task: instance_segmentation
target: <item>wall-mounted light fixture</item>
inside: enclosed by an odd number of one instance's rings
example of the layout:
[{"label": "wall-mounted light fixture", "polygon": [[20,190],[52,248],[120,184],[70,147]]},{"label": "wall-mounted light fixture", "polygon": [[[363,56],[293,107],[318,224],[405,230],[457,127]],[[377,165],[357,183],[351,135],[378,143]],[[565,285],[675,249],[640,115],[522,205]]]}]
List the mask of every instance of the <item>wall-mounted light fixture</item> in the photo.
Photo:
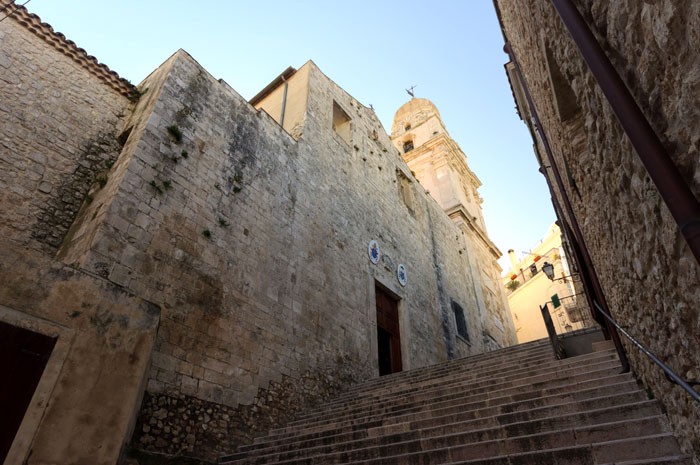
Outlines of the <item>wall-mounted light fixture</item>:
[{"label": "wall-mounted light fixture", "polygon": [[546,260],[543,264],[541,269],[550,281],[565,280],[568,278],[573,278],[571,279],[575,281],[580,280],[580,276],[577,274],[573,274],[568,276],[564,276],[557,278],[554,277],[554,266]]}]

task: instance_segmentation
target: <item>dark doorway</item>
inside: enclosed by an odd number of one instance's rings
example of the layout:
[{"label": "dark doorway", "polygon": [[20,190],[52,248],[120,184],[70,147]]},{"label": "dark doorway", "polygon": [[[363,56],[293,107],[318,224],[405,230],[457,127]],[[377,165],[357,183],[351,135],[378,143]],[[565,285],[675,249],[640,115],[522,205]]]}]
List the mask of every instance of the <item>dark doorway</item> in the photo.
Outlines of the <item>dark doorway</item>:
[{"label": "dark doorway", "polygon": [[378,349],[378,363],[380,376],[401,371],[402,370],[400,332],[399,325],[398,301],[386,291],[380,287],[376,286],[377,333]]},{"label": "dark doorway", "polygon": [[5,323],[0,322],[0,371],[4,380],[0,386],[0,443],[0,464],[4,461],[7,455],[37,386],[56,341],[55,337],[51,337]]}]

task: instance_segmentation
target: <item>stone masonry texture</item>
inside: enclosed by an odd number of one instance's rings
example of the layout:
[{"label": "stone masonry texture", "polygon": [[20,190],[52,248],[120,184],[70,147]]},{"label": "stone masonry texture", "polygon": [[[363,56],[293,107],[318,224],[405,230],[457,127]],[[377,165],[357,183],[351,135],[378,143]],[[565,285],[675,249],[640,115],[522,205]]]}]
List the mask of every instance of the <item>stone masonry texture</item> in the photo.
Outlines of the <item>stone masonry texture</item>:
[{"label": "stone masonry texture", "polygon": [[[137,95],[98,65],[86,65],[84,53],[24,11],[0,24],[0,113],[0,196],[2,271],[0,320],[59,337],[38,391],[42,393],[29,411],[10,453],[25,463],[115,463],[126,447],[138,451],[211,460],[311,404],[358,381],[378,376],[375,290],[378,286],[398,299],[403,369],[415,368],[513,343],[512,324],[494,325],[494,316],[479,311],[473,283],[480,270],[473,268],[470,239],[420,187],[372,111],[355,100],[309,62],[289,78],[306,90],[296,95],[292,135],[264,111],[255,109],[223,81],[215,79],[184,51],[178,51],[139,85]],[[492,341],[458,339],[451,302],[462,306],[471,334],[480,335],[488,328]],[[333,106],[340,107],[352,122],[349,131],[340,135],[332,127]],[[368,258],[368,243],[377,239],[382,253],[376,266]],[[402,287],[397,278],[397,265],[405,264],[409,281]],[[80,449],[77,445],[86,434],[97,449]]]},{"label": "stone masonry texture", "polygon": [[[700,303],[699,268],[674,221],[550,1],[542,0],[500,0],[496,2],[504,33],[515,54],[553,150],[576,215],[612,312],[622,325],[687,380],[700,380],[700,356],[696,346],[700,336],[698,309]],[[696,197],[700,197],[700,64],[700,2],[579,0],[575,3]],[[673,427],[686,451],[700,457],[700,407],[683,391],[668,382],[661,371],[636,348],[625,342],[634,371],[664,404]]]},{"label": "stone masonry texture", "polygon": [[21,244],[39,248],[49,253],[56,252],[92,186],[99,187],[120,150],[116,135],[129,103],[128,99],[109,87],[74,61],[25,30],[23,26],[8,20],[0,32],[0,91],[3,96],[0,106],[0,204],[5,206],[0,213],[0,236],[17,238]]}]

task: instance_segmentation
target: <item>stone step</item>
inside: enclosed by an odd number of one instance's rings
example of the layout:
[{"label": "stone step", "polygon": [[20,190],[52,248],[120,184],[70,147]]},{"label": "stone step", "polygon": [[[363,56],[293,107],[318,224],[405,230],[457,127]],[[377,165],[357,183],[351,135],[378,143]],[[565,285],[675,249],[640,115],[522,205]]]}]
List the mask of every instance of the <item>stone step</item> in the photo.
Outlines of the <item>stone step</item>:
[{"label": "stone step", "polygon": [[[482,465],[521,465],[525,464],[540,465],[558,464],[575,465],[598,465],[612,462],[617,465],[621,462],[635,460],[640,458],[661,460],[667,457],[679,456],[678,446],[674,437],[669,432],[654,435],[622,439],[599,443],[576,445],[547,450],[537,449],[535,445],[528,451],[518,453],[473,457],[473,450],[468,446],[458,446],[450,448],[416,452],[390,457],[384,457],[343,463],[350,465],[364,464],[368,465],[419,464]],[[300,463],[314,463],[309,461]]]},{"label": "stone step", "polygon": [[589,366],[591,370],[581,373],[575,368],[558,371],[551,371],[525,378],[521,378],[502,383],[495,383],[491,384],[487,381],[479,383],[475,386],[456,383],[445,386],[439,386],[429,390],[420,390],[409,392],[403,392],[393,400],[369,399],[363,403],[341,409],[328,408],[332,414],[309,418],[291,423],[286,427],[273,430],[270,434],[280,434],[298,429],[301,424],[307,425],[315,423],[323,424],[332,421],[336,421],[343,418],[342,412],[352,408],[352,412],[364,414],[379,406],[389,407],[404,406],[414,403],[430,402],[449,396],[469,395],[486,397],[488,393],[510,388],[514,389],[518,388],[526,390],[531,388],[540,389],[551,387],[559,387],[565,385],[613,375],[619,371],[619,364],[615,361],[611,361]]},{"label": "stone step", "polygon": [[595,357],[583,358],[578,365],[564,364],[525,369],[504,377],[482,378],[475,380],[469,376],[463,377],[452,377],[444,379],[440,382],[435,382],[418,386],[412,385],[401,385],[390,391],[386,390],[345,402],[330,402],[317,409],[312,413],[297,417],[299,418],[288,425],[293,427],[301,422],[316,418],[337,416],[338,412],[345,411],[349,409],[361,409],[366,406],[378,403],[389,405],[393,402],[404,402],[419,397],[434,399],[451,391],[489,392],[490,388],[500,389],[510,386],[520,386],[528,380],[535,382],[534,375],[540,375],[547,376],[553,373],[562,378],[586,367],[615,367],[619,369],[619,365],[616,355],[611,353],[603,353]]},{"label": "stone step", "polygon": [[[365,391],[385,385],[391,385],[401,382],[399,381],[420,374],[430,378],[439,373],[460,371],[463,367],[471,370],[499,365],[516,364],[523,359],[536,360],[542,363],[546,361],[556,361],[551,352],[551,347],[544,347],[515,353],[508,357],[497,357],[485,359],[478,359],[475,357],[465,357],[460,359],[456,359],[427,367],[404,371],[380,377],[349,388],[341,397],[345,395],[351,395],[359,390]],[[488,354],[494,354],[497,352],[491,352]]]},{"label": "stone step", "polygon": [[[285,448],[279,448],[256,452],[255,458],[244,460],[247,454],[242,453],[229,457],[231,463],[250,464],[271,463],[302,457],[315,457],[322,454],[344,454],[342,461],[357,460],[356,454],[368,454],[365,458],[381,456],[383,452],[372,448],[388,448],[394,456],[397,452],[412,452],[471,444],[475,446],[490,441],[510,441],[507,446],[510,454],[518,448],[527,447],[534,441],[541,447],[552,448],[577,443],[586,443],[644,435],[658,434],[666,431],[666,422],[664,417],[658,415],[649,417],[606,423],[594,423],[551,430],[537,430],[537,434],[526,434],[518,436],[507,436],[504,429],[499,427],[441,435],[424,434],[422,430],[414,430],[402,433],[380,437],[371,437],[352,441],[325,443],[312,445],[296,443]],[[324,456],[325,463],[336,463],[330,457]],[[576,442],[570,442],[571,435],[575,436]],[[518,432],[522,432],[527,428],[521,428]],[[364,450],[353,454],[354,450]]]},{"label": "stone step", "polygon": [[592,343],[592,349],[594,352],[601,351],[610,350],[615,348],[614,344],[612,340],[605,340],[601,341],[597,341]]},{"label": "stone step", "polygon": [[246,446],[241,446],[236,453],[222,458],[221,463],[241,465],[273,464],[282,465],[351,464],[398,465],[424,464],[535,465],[545,464],[562,465],[692,465],[690,458],[682,454],[657,401],[649,399],[630,374],[621,374],[617,352],[601,343],[594,353],[564,360],[554,360],[547,340],[387,376],[353,387],[344,394]]},{"label": "stone step", "polygon": [[536,357],[541,361],[550,360],[555,360],[551,347],[548,342],[538,342],[537,346],[526,349],[510,350],[511,348],[502,349],[477,356],[470,356],[443,362],[426,367],[404,371],[387,375],[367,381],[361,384],[350,388],[346,392],[350,393],[357,389],[366,389],[376,385],[391,384],[412,374],[417,371],[421,371],[428,374],[442,371],[446,369],[453,371],[461,369],[465,365],[478,367],[487,365],[506,363],[528,357]]},{"label": "stone step", "polygon": [[[453,381],[480,379],[492,379],[492,377],[503,379],[518,377],[524,373],[531,373],[535,368],[539,371],[545,371],[549,368],[559,368],[585,365],[590,364],[595,360],[617,360],[617,355],[613,350],[587,355],[561,361],[553,360],[543,362],[540,358],[535,358],[508,366],[490,366],[484,370],[476,370],[470,367],[469,371],[449,370],[439,376],[435,375],[425,376],[422,369],[412,371],[413,376],[404,378],[388,385],[377,386],[373,385],[365,389],[357,389],[351,394],[342,395],[325,405],[326,409],[336,406],[344,408],[359,398],[377,397],[385,395],[390,392],[396,392],[420,388],[431,385],[444,384]],[[312,412],[307,416],[313,416]]]},{"label": "stone step", "polygon": [[376,421],[381,421],[384,425],[394,423],[423,420],[442,417],[459,411],[464,416],[470,412],[479,416],[490,416],[490,412],[505,413],[528,410],[538,407],[554,406],[577,401],[624,393],[630,395],[634,393],[642,400],[646,398],[646,394],[639,390],[635,382],[631,381],[614,385],[604,384],[587,389],[554,393],[546,396],[533,397],[520,400],[503,401],[492,403],[486,402],[482,399],[474,401],[456,399],[443,406],[439,406],[432,403],[424,403],[415,408],[408,410],[391,412],[389,416],[383,413],[362,413],[355,416],[345,416],[337,419],[298,425],[293,432],[321,430],[327,425],[334,427],[343,427]]},{"label": "stone step", "polygon": [[413,437],[378,438],[370,440],[340,443],[305,449],[293,449],[282,453],[263,455],[226,462],[239,465],[278,464],[282,465],[347,463],[380,459],[382,464],[402,464],[406,454],[428,455],[431,459],[447,450],[451,459],[467,460],[485,457],[510,456],[529,452],[535,450],[548,450],[595,444],[638,437],[657,437],[665,434],[666,422],[662,416],[652,417],[549,431],[515,437],[497,437],[498,429],[487,430],[469,433],[459,433],[443,436],[423,438],[419,431],[413,432]]},{"label": "stone step", "polygon": [[397,416],[411,413],[432,412],[449,409],[466,409],[490,407],[527,401],[535,401],[539,399],[550,399],[556,396],[570,395],[576,391],[583,391],[594,388],[605,389],[608,385],[613,384],[620,390],[632,390],[637,388],[636,383],[628,373],[623,375],[603,377],[579,383],[572,383],[545,389],[534,389],[526,385],[473,394],[466,390],[444,396],[436,396],[431,403],[424,400],[412,401],[407,400],[402,403],[387,404],[377,403],[372,409],[368,408],[358,411],[351,411],[323,421],[315,420],[297,424],[295,428],[313,424],[321,424],[325,422],[338,422],[373,416]]},{"label": "stone step", "polygon": [[[629,374],[617,374],[619,375],[598,378],[583,382],[568,384],[558,387],[536,390],[522,391],[522,387],[513,388],[506,390],[489,392],[484,398],[485,406],[494,406],[537,398],[541,396],[562,395],[576,391],[581,391],[593,388],[599,388],[606,389],[606,386],[612,385],[619,390],[631,390],[635,388],[636,384]],[[246,450],[259,449],[263,447],[266,439],[270,441],[271,437],[266,438],[260,438],[258,442],[251,445],[241,446],[240,450]],[[460,397],[465,403],[481,397],[479,396],[469,395],[469,392],[463,392]],[[437,402],[432,406],[428,403],[421,404],[421,408],[433,410],[445,405]],[[391,415],[398,415],[400,412],[391,411]],[[410,413],[405,410],[404,413]]]},{"label": "stone step", "polygon": [[[288,445],[295,448],[307,447],[332,442],[344,442],[370,437],[379,437],[405,433],[420,430],[423,437],[432,437],[501,427],[506,435],[515,436],[530,433],[535,430],[523,430],[528,422],[533,422],[538,432],[573,426],[566,422],[575,419],[579,421],[578,425],[601,423],[608,421],[619,421],[658,414],[658,407],[649,401],[639,401],[643,393],[635,393],[601,397],[549,407],[540,407],[529,410],[503,413],[490,411],[460,412],[433,418],[398,422],[392,418],[382,421],[354,425],[322,431],[299,431],[298,434],[284,437],[268,437],[266,442],[261,442],[250,448],[242,448],[240,452],[262,453],[265,449],[270,450]],[[640,412],[632,410],[630,406],[635,406]],[[600,411],[604,411],[605,415],[601,416]],[[620,407],[614,411],[615,406]]]},{"label": "stone step", "polygon": [[673,456],[661,457],[649,459],[635,460],[616,462],[609,462],[601,465],[693,465],[692,457],[685,455],[675,455]]},{"label": "stone step", "polygon": [[[325,425],[320,428],[303,428],[298,427],[290,431],[279,431],[272,433],[266,438],[258,438],[254,441],[257,443],[270,439],[281,440],[287,437],[298,435],[302,432],[305,434],[325,433],[327,430],[343,432],[343,428],[335,427],[332,425]],[[565,384],[574,383],[590,378],[585,374],[577,374],[572,376],[568,379],[559,380],[544,384],[545,388],[549,383],[549,387],[561,386]],[[367,425],[367,427],[385,426],[385,424],[390,424],[390,418],[382,420],[377,420],[367,423],[354,422],[349,428],[358,429],[362,425]],[[589,376],[592,378],[599,378],[602,373],[599,371],[596,376]],[[613,375],[613,372],[608,371],[607,375]]]}]

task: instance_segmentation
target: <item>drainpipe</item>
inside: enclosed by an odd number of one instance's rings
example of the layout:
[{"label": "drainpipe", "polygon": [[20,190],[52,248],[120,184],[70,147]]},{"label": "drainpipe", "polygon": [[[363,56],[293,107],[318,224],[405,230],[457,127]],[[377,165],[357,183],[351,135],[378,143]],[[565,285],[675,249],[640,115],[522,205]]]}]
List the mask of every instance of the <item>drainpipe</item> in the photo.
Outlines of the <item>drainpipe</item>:
[{"label": "drainpipe", "polygon": [[676,221],[683,236],[698,263],[700,263],[700,204],[668,154],[646,118],[581,15],[571,0],[551,0],[554,6],[603,92],[646,169],[648,174],[656,186],[663,200]]},{"label": "drainpipe", "polygon": [[284,83],[283,96],[282,106],[280,120],[280,126],[284,128],[284,122],[286,107],[287,98],[288,86],[288,81],[282,75],[282,79]]},{"label": "drainpipe", "polygon": [[[505,43],[504,50],[509,56],[514,65],[517,76],[522,86],[532,118],[535,124],[535,129],[539,136],[555,181],[562,198],[565,210],[568,215],[574,235],[574,238],[579,245],[582,261],[581,265],[587,269],[592,292],[603,309],[610,314],[606,299],[586,245],[579,225],[559,171],[552,150],[542,126],[527,83],[522,74],[519,64],[509,43]],[[614,343],[622,366],[622,372],[627,372],[630,368],[628,360],[616,329],[608,320],[604,318],[607,331]],[[595,312],[590,297],[587,292],[587,297],[592,311]],[[556,195],[552,191],[552,198],[556,200]]]}]

